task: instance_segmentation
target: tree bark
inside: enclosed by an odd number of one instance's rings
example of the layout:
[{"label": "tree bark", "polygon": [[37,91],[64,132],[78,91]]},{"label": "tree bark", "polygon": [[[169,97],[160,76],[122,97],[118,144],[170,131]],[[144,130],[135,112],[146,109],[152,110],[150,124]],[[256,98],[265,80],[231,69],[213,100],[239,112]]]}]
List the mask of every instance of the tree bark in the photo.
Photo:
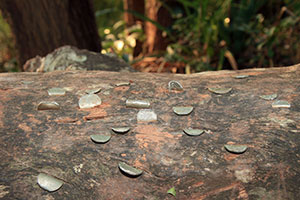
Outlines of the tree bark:
[{"label": "tree bark", "polygon": [[[144,15],[145,11],[145,4],[144,0],[123,0],[124,10],[133,11],[137,12],[142,15]],[[143,29],[144,29],[144,23],[142,19],[140,19],[128,12],[125,12],[124,15],[124,19],[126,23],[127,27],[128,27],[132,26],[136,24],[141,24]],[[143,51],[143,42],[138,40],[136,41],[136,45],[134,49],[133,56],[136,57],[142,53]]]},{"label": "tree bark", "polygon": [[[129,10],[138,12],[138,13],[143,15],[145,11],[145,5],[144,0],[124,0],[123,2],[124,8],[125,10]],[[125,12],[124,14],[124,18],[128,26],[136,25],[137,21],[142,21],[142,19],[140,19],[137,17],[133,15],[129,12]]]},{"label": "tree bark", "polygon": [[[154,24],[148,21],[144,21],[136,17],[129,13],[125,13],[124,18],[126,22],[129,26],[133,25],[137,23],[142,23],[143,27],[146,37],[144,44],[138,43],[134,53],[134,57],[141,53],[146,54],[151,54],[155,52],[165,50],[169,42],[168,38],[163,36],[162,30],[158,29]],[[172,18],[169,12],[162,5],[159,0],[149,0],[145,1],[137,0],[124,0],[124,7],[126,11],[126,9],[133,10],[143,15],[165,27],[169,27],[172,23]],[[165,3],[172,2],[173,1],[165,1]]]},{"label": "tree bark", "polygon": [[0,0],[0,8],[11,27],[15,38],[16,46],[18,53],[18,60],[20,67],[24,64],[26,60],[36,56],[37,55],[43,56],[57,48],[64,45],[72,45],[82,49],[86,49],[97,52],[101,50],[100,39],[98,35],[92,4],[90,0],[85,1],[77,0],[32,0],[28,1],[22,0]]},{"label": "tree bark", "polygon": [[[186,75],[106,72],[63,72],[59,71],[46,73],[1,73],[0,80],[0,198],[7,199],[90,199],[94,200],[115,199],[174,199],[167,191],[174,186],[176,191],[176,199],[185,200],[236,199],[298,199],[300,188],[299,180],[300,174],[299,162],[300,158],[300,114],[300,65],[291,67],[210,72]],[[150,122],[137,121],[139,109],[126,107],[124,101],[128,99],[148,99],[151,103],[151,109],[157,114],[157,119]],[[42,172],[57,177],[65,183],[57,192],[48,193],[37,185],[37,175]],[[78,101],[85,91],[94,87],[103,89],[97,94],[102,100],[102,105],[89,109],[79,109]],[[96,144],[90,140],[90,134],[108,134],[112,127],[130,126],[130,132],[123,134],[111,133],[111,140],[104,144]],[[126,176],[119,171],[117,164],[121,161],[144,171],[142,175],[135,178]],[[224,149],[224,144],[243,144],[249,148],[242,154],[231,154]],[[60,106],[60,110],[37,110],[37,104],[42,101],[56,101]],[[191,106],[195,109],[189,116],[178,116],[172,110],[172,106]],[[188,136],[181,131],[188,127],[206,130],[201,136]],[[53,87],[65,88],[67,92],[62,96],[48,96],[47,90]],[[177,80],[183,85],[184,91],[173,91],[168,89],[169,80]],[[222,95],[212,93],[206,89],[211,87],[233,88],[230,92]],[[277,100],[286,100],[291,104],[290,108],[273,108],[271,104]],[[278,93],[277,99],[272,101],[263,100],[260,95]],[[236,75],[250,75],[242,79],[235,79]],[[115,86],[121,82],[128,82],[122,86]]]},{"label": "tree bark", "polygon": [[[146,21],[145,24],[146,43],[147,49],[147,53],[152,53],[154,49],[155,41],[157,32],[157,28],[155,25],[148,21]],[[149,0],[147,1],[146,2],[146,16],[152,20],[155,21],[157,21],[157,13],[161,5],[157,0]]]}]

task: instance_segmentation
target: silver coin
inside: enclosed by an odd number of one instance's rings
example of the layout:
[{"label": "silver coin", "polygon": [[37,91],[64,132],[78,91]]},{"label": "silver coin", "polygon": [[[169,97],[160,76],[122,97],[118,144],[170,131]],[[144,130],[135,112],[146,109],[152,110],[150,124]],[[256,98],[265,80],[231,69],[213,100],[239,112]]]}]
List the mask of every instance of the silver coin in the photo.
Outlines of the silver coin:
[{"label": "silver coin", "polygon": [[78,103],[80,108],[92,108],[96,106],[101,105],[102,102],[100,97],[98,95],[94,94],[87,94],[89,95],[85,95],[80,98]]},{"label": "silver coin", "polygon": [[97,143],[104,143],[108,142],[111,138],[111,135],[110,134],[108,135],[94,134],[90,136],[91,140],[92,140]]},{"label": "silver coin", "polygon": [[238,145],[234,144],[234,145],[233,145],[228,144],[224,145],[225,149],[229,152],[239,154],[244,153],[247,149],[248,147],[245,145]]},{"label": "silver coin", "polygon": [[130,175],[131,176],[138,176],[142,174],[143,172],[144,171],[135,168],[126,164],[127,163],[121,162],[120,161],[119,166],[118,164],[120,170],[126,174]]},{"label": "silver coin", "polygon": [[173,107],[173,112],[177,114],[178,115],[188,115],[193,111],[193,107]]},{"label": "silver coin", "polygon": [[56,178],[46,174],[42,173],[40,173],[37,178],[37,182],[40,187],[50,192],[56,191],[57,190],[63,185],[63,181],[60,180]]},{"label": "silver coin", "polygon": [[57,102],[53,101],[43,101],[39,103],[37,107],[37,110],[59,110],[60,108],[59,104]]},{"label": "silver coin", "polygon": [[126,107],[137,108],[149,108],[150,106],[150,102],[147,100],[141,100],[127,99],[126,102]]},{"label": "silver coin", "polygon": [[169,90],[175,90],[182,91],[183,89],[183,87],[180,83],[180,82],[173,80],[169,82],[168,85]]}]

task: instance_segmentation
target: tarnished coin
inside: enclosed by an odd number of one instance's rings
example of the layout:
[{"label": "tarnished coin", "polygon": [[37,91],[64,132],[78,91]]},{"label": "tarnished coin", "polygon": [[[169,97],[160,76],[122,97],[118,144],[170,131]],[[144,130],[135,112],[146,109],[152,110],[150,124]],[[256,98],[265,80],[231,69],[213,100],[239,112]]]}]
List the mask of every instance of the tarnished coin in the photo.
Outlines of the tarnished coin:
[{"label": "tarnished coin", "polygon": [[92,89],[87,89],[86,88],[85,93],[90,94],[96,94],[100,92],[101,90],[101,88],[90,88]]},{"label": "tarnished coin", "polygon": [[95,94],[90,94],[82,96],[79,100],[79,107],[82,108],[91,108],[96,106],[101,105],[102,102],[99,96]]},{"label": "tarnished coin", "polygon": [[118,83],[117,83],[114,85],[118,87],[123,86],[129,86],[130,84],[130,82],[120,82]]},{"label": "tarnished coin", "polygon": [[237,79],[244,79],[249,77],[249,75],[238,75],[233,78]]},{"label": "tarnished coin", "polygon": [[180,82],[173,80],[169,82],[168,85],[168,89],[171,90],[175,90],[182,91],[183,90],[183,86],[180,84]]},{"label": "tarnished coin", "polygon": [[66,91],[65,89],[61,88],[50,88],[52,89],[48,89],[48,94],[51,96],[60,96],[65,95]]},{"label": "tarnished coin", "polygon": [[227,144],[223,146],[225,147],[225,148],[228,152],[233,153],[239,154],[244,153],[247,149],[248,147],[245,145],[238,145],[234,144],[234,145]]},{"label": "tarnished coin", "polygon": [[52,176],[42,173],[40,173],[37,177],[37,182],[41,188],[50,192],[56,191],[57,190],[63,185],[63,181],[60,180]]},{"label": "tarnished coin", "polygon": [[119,169],[126,174],[132,176],[138,176],[142,174],[143,172],[144,171],[135,168],[126,164],[127,163],[121,162],[119,164]]},{"label": "tarnished coin", "polygon": [[137,121],[143,122],[142,121],[146,122],[155,121],[157,120],[157,114],[151,109],[142,109],[138,112],[137,117]]},{"label": "tarnished coin", "polygon": [[217,94],[224,94],[228,93],[233,89],[231,88],[208,88],[209,91],[214,93]]},{"label": "tarnished coin", "polygon": [[173,107],[173,112],[177,114],[178,115],[188,115],[193,111],[193,107]]},{"label": "tarnished coin", "polygon": [[277,98],[277,94],[275,92],[274,94],[266,95],[262,95],[259,97],[265,100],[273,100]]},{"label": "tarnished coin", "polygon": [[113,127],[112,129],[115,133],[119,133],[122,134],[127,133],[130,129],[130,127]]},{"label": "tarnished coin", "polygon": [[137,108],[149,108],[150,106],[150,102],[147,100],[141,100],[127,99],[126,102],[126,107]]},{"label": "tarnished coin", "polygon": [[187,128],[182,130],[185,131],[183,132],[190,136],[198,136],[204,133],[204,130],[199,129],[195,129]]},{"label": "tarnished coin", "polygon": [[105,135],[98,134],[94,134],[90,136],[91,140],[92,140],[97,143],[105,143],[109,141],[111,137],[111,134]]},{"label": "tarnished coin", "polygon": [[273,109],[274,108],[290,108],[290,105],[288,101],[280,100],[278,100],[276,101],[272,104]]},{"label": "tarnished coin", "polygon": [[37,107],[37,110],[59,110],[60,108],[59,104],[57,102],[53,101],[43,101],[39,103]]}]

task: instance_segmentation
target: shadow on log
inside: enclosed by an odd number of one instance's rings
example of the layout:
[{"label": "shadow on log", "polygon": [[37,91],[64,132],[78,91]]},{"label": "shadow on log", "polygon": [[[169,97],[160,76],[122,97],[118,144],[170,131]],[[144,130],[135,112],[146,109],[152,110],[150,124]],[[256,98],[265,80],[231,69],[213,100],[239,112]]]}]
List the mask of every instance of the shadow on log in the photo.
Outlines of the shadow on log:
[{"label": "shadow on log", "polygon": [[[300,188],[300,123],[300,65],[284,68],[256,69],[237,71],[208,72],[188,75],[105,72],[106,71],[31,73],[16,73],[0,74],[0,127],[1,131],[0,164],[0,198],[9,199],[166,199],[298,199]],[[139,109],[126,107],[125,103],[126,99],[145,99],[151,102],[150,108],[157,116],[157,120],[149,122],[136,120]],[[85,94],[85,90],[99,87],[103,89],[97,94],[102,100],[102,105],[93,108],[79,109],[78,99]],[[42,189],[37,183],[38,173],[45,173],[63,181],[63,186],[57,191],[50,193]],[[143,171],[142,175],[134,178],[125,176],[120,171],[118,167],[120,161]],[[224,149],[224,144],[238,144],[248,146],[247,151],[241,154],[232,154]],[[60,110],[36,110],[40,101],[56,101],[60,106]],[[172,111],[172,106],[191,106],[195,109],[190,115],[178,116]],[[89,136],[93,134],[109,134],[113,137],[105,144],[94,143]],[[205,130],[201,136],[187,136],[182,130],[191,127]],[[54,87],[64,88],[67,94],[59,96],[49,96],[47,90]],[[168,90],[168,82],[172,80],[178,81],[183,85],[184,91]],[[215,94],[207,89],[212,87],[233,88],[230,92],[221,95]],[[290,108],[275,108],[271,105],[278,100],[284,100],[290,103]],[[129,132],[122,134],[111,132],[111,127],[131,127]],[[260,96],[276,93],[278,97],[274,100],[263,100]],[[176,191],[176,198],[166,192],[174,186]],[[235,79],[236,75],[250,75],[242,79]],[[114,85],[121,82],[131,83],[118,86]]]}]

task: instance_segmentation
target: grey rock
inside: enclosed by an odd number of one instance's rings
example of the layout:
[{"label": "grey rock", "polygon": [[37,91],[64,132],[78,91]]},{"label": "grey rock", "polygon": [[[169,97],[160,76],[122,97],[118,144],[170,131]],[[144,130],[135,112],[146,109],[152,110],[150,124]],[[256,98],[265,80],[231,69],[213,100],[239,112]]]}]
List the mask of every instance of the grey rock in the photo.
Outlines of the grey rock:
[{"label": "grey rock", "polygon": [[70,70],[84,70],[82,71],[91,70],[117,71],[119,72],[123,71],[128,72],[134,72],[135,70],[128,64],[124,61],[118,58],[119,57],[114,57],[107,55],[86,50],[81,50],[75,47],[71,46],[65,46],[58,48],[44,57],[37,56],[27,61],[24,65],[24,70],[28,72],[47,72],[56,71],[63,70],[61,71]]}]

